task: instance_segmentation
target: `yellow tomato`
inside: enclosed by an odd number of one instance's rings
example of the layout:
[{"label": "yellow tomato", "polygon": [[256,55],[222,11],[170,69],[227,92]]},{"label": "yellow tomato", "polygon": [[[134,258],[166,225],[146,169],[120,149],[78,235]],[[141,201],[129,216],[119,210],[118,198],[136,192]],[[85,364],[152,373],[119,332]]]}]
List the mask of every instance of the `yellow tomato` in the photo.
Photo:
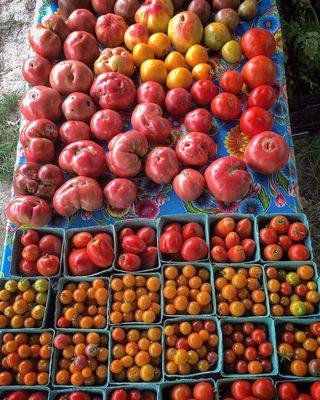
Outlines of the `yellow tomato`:
[{"label": "yellow tomato", "polygon": [[167,77],[166,82],[168,89],[179,88],[189,89],[191,87],[192,83],[192,75],[190,71],[183,67],[179,67],[175,69],[171,71],[170,71]]},{"label": "yellow tomato", "polygon": [[167,71],[164,62],[160,60],[152,60],[150,59],[143,62],[140,69],[140,75],[142,82],[151,81],[157,82],[162,85],[166,83],[167,73]]},{"label": "yellow tomato", "polygon": [[171,43],[168,37],[165,33],[160,32],[156,33],[155,33],[149,37],[148,41],[148,45],[150,46],[154,53],[156,57],[161,58],[165,56],[169,53],[171,45]]},{"label": "yellow tomato", "polygon": [[203,63],[207,63],[208,61],[208,53],[206,48],[198,44],[194,44],[196,45],[191,46],[187,52],[185,56],[186,61],[189,67],[193,68],[194,67],[198,64]]},{"label": "yellow tomato", "polygon": [[136,45],[135,45],[133,49],[133,56],[134,62],[137,67],[141,67],[142,63],[147,60],[152,59],[154,59],[154,53],[150,46],[144,43],[140,43]]}]

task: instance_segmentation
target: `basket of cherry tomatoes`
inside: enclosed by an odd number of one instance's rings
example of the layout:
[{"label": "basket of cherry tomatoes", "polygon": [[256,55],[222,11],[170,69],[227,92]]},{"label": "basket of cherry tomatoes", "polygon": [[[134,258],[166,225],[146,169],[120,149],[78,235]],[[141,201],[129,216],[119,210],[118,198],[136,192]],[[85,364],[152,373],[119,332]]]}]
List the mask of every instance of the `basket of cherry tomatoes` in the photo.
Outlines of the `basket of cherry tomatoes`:
[{"label": "basket of cherry tomatoes", "polygon": [[49,388],[44,386],[34,389],[27,389],[26,390],[24,386],[17,386],[14,390],[10,387],[5,387],[1,388],[0,393],[0,399],[3,400],[49,400],[50,392]]},{"label": "basket of cherry tomatoes", "polygon": [[110,287],[111,291],[109,305],[109,322],[113,325],[117,325],[124,323],[129,325],[139,323],[149,324],[154,323],[161,323],[162,319],[163,302],[161,294],[161,277],[159,273],[146,273],[142,275],[140,274],[135,275],[131,274],[115,274],[110,277]]},{"label": "basket of cherry tomatoes", "polygon": [[197,261],[202,262],[208,261],[209,257],[209,250],[207,229],[207,218],[205,214],[199,214],[197,215],[185,215],[165,216],[160,218],[158,232],[158,239],[160,255],[160,261],[164,263],[178,263],[193,262]]},{"label": "basket of cherry tomatoes", "polygon": [[116,253],[114,237],[114,230],[112,225],[107,225],[109,226],[80,228],[70,229],[66,231],[64,253],[63,257],[64,267],[64,277],[77,276],[96,276],[105,275],[111,271],[112,271],[115,259],[115,253]]},{"label": "basket of cherry tomatoes", "polygon": [[299,380],[291,381],[280,381],[276,382],[277,394],[277,398],[280,400],[292,400],[296,399],[305,400],[320,400],[320,380],[314,381],[313,383],[310,379],[306,379],[300,378]]},{"label": "basket of cherry tomatoes", "polygon": [[53,356],[52,383],[54,387],[61,387],[65,388],[78,387],[103,387],[107,385],[107,364],[108,360],[109,332],[102,330],[82,330],[64,331],[57,331],[53,343]]},{"label": "basket of cherry tomatoes", "polygon": [[51,287],[50,279],[42,277],[40,278],[27,278],[29,279],[16,278],[0,279],[0,329],[7,329],[42,328],[46,327],[49,314]]},{"label": "basket of cherry tomatoes", "polygon": [[268,293],[268,302],[270,306],[270,312],[272,317],[313,317],[319,315],[320,287],[319,285],[317,267],[315,263],[311,262],[295,262],[292,266],[285,262],[281,262],[271,265],[266,265],[264,278]]},{"label": "basket of cherry tomatoes", "polygon": [[277,347],[279,366],[279,375],[286,378],[291,378],[312,377],[320,380],[320,324],[319,320],[313,319],[284,319],[275,321],[277,336]]},{"label": "basket of cherry tomatoes", "polygon": [[85,388],[85,392],[82,388],[82,390],[67,389],[59,390],[54,390],[52,391],[50,396],[50,400],[103,400],[104,396],[103,395],[103,391],[95,388],[93,389],[89,388]]},{"label": "basket of cherry tomatoes", "polygon": [[1,361],[0,370],[0,387],[5,386],[48,386],[51,375],[52,351],[52,346],[53,330],[29,329],[23,332],[20,330],[3,330],[0,334],[0,357]]},{"label": "basket of cherry tomatoes", "polygon": [[259,250],[256,230],[256,220],[254,216],[250,214],[236,214],[231,216],[229,215],[222,214],[208,217],[208,231],[210,239],[210,259],[212,263],[233,263],[256,262],[259,260]]},{"label": "basket of cherry tomatoes", "polygon": [[116,246],[117,252],[116,262],[114,266],[115,271],[122,272],[126,271],[130,272],[139,271],[145,271],[149,272],[161,269],[160,268],[159,262],[157,232],[158,234],[158,224],[157,220],[145,219],[131,219],[133,220],[119,221],[114,224],[115,236],[117,240]]},{"label": "basket of cherry tomatoes", "polygon": [[249,317],[265,316],[269,315],[269,308],[266,302],[266,290],[263,281],[263,270],[261,266],[249,264],[233,264],[224,267],[215,266],[214,282],[217,313],[220,316],[240,317],[244,316]]},{"label": "basket of cherry tomatoes", "polygon": [[122,388],[110,388],[106,389],[106,395],[108,400],[158,400],[158,385],[138,384],[140,385],[130,384],[125,384],[120,386]]},{"label": "basket of cherry tomatoes", "polygon": [[215,400],[215,382],[211,379],[204,379],[203,378],[195,380],[191,379],[182,379],[178,381],[172,382],[165,382],[160,385],[159,395],[159,400]]},{"label": "basket of cherry tomatoes", "polygon": [[60,278],[58,283],[56,300],[55,305],[55,328],[60,329],[103,329],[107,327],[107,306],[109,294],[109,279],[102,277],[89,277],[85,278],[77,277],[72,277],[68,278]]},{"label": "basket of cherry tomatoes", "polygon": [[223,337],[223,360],[221,374],[224,378],[232,375],[236,375],[240,378],[245,378],[251,375],[258,377],[274,375],[278,374],[278,364],[277,355],[275,350],[276,346],[274,321],[270,318],[257,317],[249,320],[244,318],[221,320],[221,329]]},{"label": "basket of cherry tomatoes", "polygon": [[162,366],[163,350],[164,349],[163,342],[162,327],[155,325],[148,325],[144,326],[138,325],[124,325],[111,328],[111,333],[110,354],[108,366],[109,381],[110,385],[132,383],[138,384],[149,383],[158,383],[162,382],[163,376]]},{"label": "basket of cherry tomatoes", "polygon": [[222,351],[222,337],[217,317],[199,316],[186,316],[179,318],[175,318],[171,320],[166,320],[164,325],[165,359],[165,364],[164,368],[166,378],[174,378],[202,376],[208,376],[219,372],[221,367]]},{"label": "basket of cherry tomatoes", "polygon": [[249,377],[244,378],[246,379],[230,378],[221,379],[217,381],[217,389],[219,397],[219,400],[238,400],[251,399],[276,400],[276,390],[274,382],[271,378],[267,377],[255,378]]},{"label": "basket of cherry tomatoes", "polygon": [[309,227],[307,219],[304,214],[290,214],[280,215],[268,214],[266,215],[259,215],[257,219],[259,234],[260,251],[262,261],[272,262],[281,260],[286,261],[306,261],[313,258],[313,254]]},{"label": "basket of cherry tomatoes", "polygon": [[64,243],[65,230],[56,228],[39,228],[33,229],[19,228],[16,232],[13,241],[12,260],[10,270],[10,276],[29,277],[37,277],[41,276],[58,278],[61,274],[62,258]]},{"label": "basket of cherry tomatoes", "polygon": [[162,270],[163,284],[162,295],[165,303],[164,314],[167,317],[186,315],[210,315],[214,314],[214,308],[215,304],[212,281],[212,265],[203,263],[195,263],[182,265],[178,264],[170,265],[163,265]]}]

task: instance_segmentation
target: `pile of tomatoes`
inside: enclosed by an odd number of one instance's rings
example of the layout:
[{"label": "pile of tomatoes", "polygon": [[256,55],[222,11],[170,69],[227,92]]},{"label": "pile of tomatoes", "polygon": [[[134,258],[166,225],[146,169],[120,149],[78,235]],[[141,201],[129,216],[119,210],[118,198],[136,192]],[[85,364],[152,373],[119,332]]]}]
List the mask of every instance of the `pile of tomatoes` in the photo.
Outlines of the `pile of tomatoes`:
[{"label": "pile of tomatoes", "polygon": [[217,368],[218,358],[218,353],[219,337],[215,320],[197,319],[195,321],[187,320],[180,322],[170,321],[165,327],[165,371],[167,376],[174,375],[194,375],[198,373],[212,371]]},{"label": "pile of tomatoes", "polygon": [[314,400],[320,400],[320,381],[313,382],[300,382],[300,380],[297,382],[292,382],[287,381],[280,383],[277,389],[277,392],[279,400],[293,400],[297,399]]},{"label": "pile of tomatoes", "polygon": [[98,278],[88,281],[79,281],[81,282],[71,281],[67,282],[62,290],[58,293],[58,297],[60,304],[59,310],[56,310],[56,326],[59,328],[102,329],[106,327],[107,323],[107,309],[108,291],[106,279]]},{"label": "pile of tomatoes", "polygon": [[50,361],[52,349],[52,333],[48,331],[44,331],[41,333],[10,333],[6,331],[1,338],[1,352],[0,350],[1,360],[0,386],[20,385],[31,386],[40,385],[44,386],[49,383],[50,373]]},{"label": "pile of tomatoes", "polygon": [[139,382],[159,382],[162,377],[162,328],[158,326],[154,326],[147,329],[135,328],[130,329],[126,328],[117,327],[111,330],[112,343],[111,350],[111,357],[109,367],[111,374],[111,379],[116,382],[128,382],[132,383]]},{"label": "pile of tomatoes", "polygon": [[215,284],[217,308],[217,312],[219,316],[226,316],[231,315],[234,317],[240,317],[246,315],[262,316],[267,314],[267,310],[265,304],[266,298],[264,290],[262,287],[262,268],[257,265],[247,268],[241,268],[225,267],[218,270],[215,275]]},{"label": "pile of tomatoes", "polygon": [[119,248],[120,254],[117,260],[117,267],[122,270],[127,271],[135,271],[152,269],[156,267],[158,263],[158,256],[156,232],[153,228],[146,226],[135,230],[129,227],[126,227],[121,230],[118,237]]},{"label": "pile of tomatoes", "polygon": [[27,279],[19,280],[10,279],[2,281],[3,288],[0,291],[0,329],[12,328],[14,329],[39,327],[43,324],[43,320],[45,315],[47,303],[47,297],[49,285],[49,281],[45,278],[40,278],[32,281]]},{"label": "pile of tomatoes", "polygon": [[270,373],[274,367],[271,360],[274,350],[269,338],[270,333],[269,333],[267,325],[260,323],[248,322],[237,324],[226,322],[221,325],[221,329],[224,337],[223,342],[223,369],[224,373],[230,375],[235,373],[238,374],[248,374],[257,375]]},{"label": "pile of tomatoes", "polygon": [[157,396],[156,392],[152,390],[143,390],[137,389],[133,388],[135,389],[114,389],[114,390],[110,392],[110,400],[156,400]]},{"label": "pile of tomatoes", "polygon": [[134,322],[150,324],[154,322],[160,322],[161,318],[161,311],[160,300],[161,286],[160,275],[150,275],[146,276],[125,274],[126,275],[117,275],[112,277],[110,282],[111,296],[109,320],[111,324],[117,324]]},{"label": "pile of tomatoes", "polygon": [[302,316],[314,314],[319,308],[319,304],[320,296],[317,283],[315,279],[315,271],[312,265],[302,264],[295,268],[277,268],[272,266],[266,268],[267,286],[269,294],[269,301],[271,305],[271,314],[276,317],[285,315],[294,316]]},{"label": "pile of tomatoes", "polygon": [[240,219],[237,221],[231,217],[224,217],[216,223],[211,223],[210,229],[211,259],[214,263],[244,263],[242,262],[253,260],[256,249],[256,245],[253,236],[253,225],[249,218]]},{"label": "pile of tomatoes", "polygon": [[163,260],[176,261],[196,261],[203,260],[208,258],[208,246],[205,239],[205,233],[204,228],[200,223],[194,222],[189,222],[185,224],[178,222],[173,222],[165,225],[160,233],[160,237],[159,246],[161,254]]},{"label": "pile of tomatoes", "polygon": [[296,377],[310,376],[320,378],[320,322],[314,322],[310,324],[302,324],[297,321],[292,321],[292,323],[288,323],[281,325],[279,324],[277,328],[277,346],[280,369],[279,367],[281,375],[293,375]]},{"label": "pile of tomatoes", "polygon": [[113,236],[106,232],[101,232],[94,234],[82,230],[74,235],[71,240],[71,245],[72,249],[68,257],[68,265],[70,270],[70,274],[77,276],[90,275],[105,271],[111,267],[114,259],[114,249]]},{"label": "pile of tomatoes", "polygon": [[251,399],[276,400],[276,390],[273,383],[271,379],[262,377],[254,380],[234,380],[230,386],[230,381],[228,384],[224,384],[222,380],[220,387],[221,398],[225,400],[238,400]]},{"label": "pile of tomatoes", "polygon": [[21,390],[13,390],[15,391],[7,392],[7,395],[2,398],[1,396],[1,399],[6,400],[48,400],[49,396],[48,397],[48,392],[44,391]]},{"label": "pile of tomatoes", "polygon": [[60,267],[60,261],[62,246],[62,240],[54,234],[46,234],[41,237],[37,231],[33,230],[25,230],[22,234],[20,241],[23,248],[21,254],[21,259],[18,266],[19,271],[22,276],[37,276],[41,275],[50,277],[58,274]]},{"label": "pile of tomatoes", "polygon": [[305,244],[305,240],[309,234],[308,229],[304,223],[300,222],[290,222],[286,216],[282,215],[278,215],[273,217],[269,222],[259,225],[259,237],[262,255],[262,259],[268,261],[278,261],[282,260],[297,261],[310,260],[310,252],[308,248]]},{"label": "pile of tomatoes", "polygon": [[180,266],[168,265],[163,270],[164,281],[163,296],[165,300],[165,304],[164,313],[169,316],[188,314],[192,315],[207,314],[212,314],[212,287],[210,281],[210,271],[204,267],[191,265]]},{"label": "pile of tomatoes", "polygon": [[63,333],[59,333],[55,336],[54,341],[55,363],[53,367],[54,372],[53,381],[55,385],[72,386],[104,386],[107,381],[108,339],[107,335],[91,331],[87,333],[83,333],[79,330],[72,334]]},{"label": "pile of tomatoes", "polygon": [[169,386],[169,388],[163,390],[163,394],[164,398],[172,400],[214,400],[215,394],[214,388],[212,383],[208,381],[202,381],[195,384],[184,383],[180,383],[174,384]]}]

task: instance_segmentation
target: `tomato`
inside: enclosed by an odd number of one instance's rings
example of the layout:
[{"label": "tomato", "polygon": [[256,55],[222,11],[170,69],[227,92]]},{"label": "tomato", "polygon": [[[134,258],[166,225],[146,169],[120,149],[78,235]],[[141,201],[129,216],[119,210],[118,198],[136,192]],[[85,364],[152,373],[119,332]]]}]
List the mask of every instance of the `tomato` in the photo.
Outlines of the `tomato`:
[{"label": "tomato", "polygon": [[178,253],[180,250],[183,243],[183,239],[182,234],[177,231],[165,231],[165,232],[161,234],[160,239],[159,247],[161,252],[165,253],[166,254],[171,254]]},{"label": "tomato", "polygon": [[96,112],[92,117],[90,123],[90,128],[93,134],[96,139],[104,141],[108,141],[121,132],[123,125],[122,119],[121,115],[117,112],[109,109],[104,109],[106,110],[101,110]]},{"label": "tomato", "polygon": [[[259,354],[264,357],[270,357],[273,353],[273,345],[272,347],[271,343],[265,342],[266,343],[261,343],[259,346]],[[258,397],[261,397],[257,395],[255,395]]]},{"label": "tomato", "polygon": [[148,246],[146,250],[141,256],[142,268],[145,269],[150,269],[155,267],[157,263],[158,259],[158,251],[157,247],[153,246]]},{"label": "tomato", "polygon": [[304,240],[308,234],[308,230],[306,226],[303,223],[299,222],[295,222],[291,224],[288,231],[288,235],[292,240],[297,241],[299,242]]},{"label": "tomato", "polygon": [[243,66],[242,73],[245,82],[249,87],[253,89],[261,85],[268,85],[273,86],[275,82],[276,76],[276,67],[273,61],[263,55],[259,55],[252,58]]},{"label": "tomato", "polygon": [[88,65],[92,64],[99,54],[98,44],[94,36],[88,32],[82,31],[76,31],[70,33],[65,40],[63,46],[64,55],[67,60],[75,60],[80,61]]},{"label": "tomato", "polygon": [[35,261],[39,258],[40,254],[40,251],[39,246],[32,244],[25,246],[22,251],[22,258],[27,261]]},{"label": "tomato", "polygon": [[159,83],[151,81],[148,81],[143,83],[138,87],[137,94],[138,103],[153,103],[157,104],[162,107],[163,107],[165,100],[165,92],[163,88]]},{"label": "tomato", "polygon": [[179,170],[179,165],[178,158],[176,152],[172,149],[168,147],[156,147],[148,153],[146,160],[145,170],[147,177],[151,179],[154,182],[158,184],[170,183],[171,180],[178,174]]},{"label": "tomato", "polygon": [[278,234],[287,234],[288,230],[290,226],[290,223],[286,216],[279,215],[274,217],[273,217],[270,222],[270,227],[274,229]]},{"label": "tomato", "polygon": [[32,121],[24,125],[19,138],[22,146],[26,147],[28,141],[32,138],[43,138],[48,139],[55,143],[58,141],[59,135],[59,129],[56,124],[49,120],[44,118],[40,118]]},{"label": "tomato", "polygon": [[28,39],[31,47],[34,51],[36,53],[40,55],[45,58],[53,59],[53,60],[59,57],[62,49],[61,39],[54,32],[49,29],[44,28],[40,23],[39,25],[32,27],[29,31]]},{"label": "tomato", "polygon": [[219,89],[218,88],[211,80],[207,79],[200,79],[194,83],[191,89],[191,93],[192,97],[196,104],[200,106],[204,106],[209,105],[214,97],[219,93]]},{"label": "tomato", "polygon": [[81,232],[77,233],[72,237],[71,244],[73,248],[81,248],[86,247],[92,238],[92,234],[88,232]]},{"label": "tomato", "polygon": [[268,244],[263,250],[263,255],[266,260],[271,261],[278,261],[282,259],[283,255],[283,251],[281,247],[279,245],[275,244]]},{"label": "tomato", "polygon": [[20,240],[22,245],[27,246],[25,245],[33,244],[37,245],[39,243],[40,237],[37,231],[28,229],[30,230],[24,230],[23,232]]},{"label": "tomato", "polygon": [[165,106],[169,114],[176,116],[184,116],[191,111],[192,107],[192,98],[190,94],[186,89],[182,88],[176,88],[169,90],[166,96],[165,101]]},{"label": "tomato", "polygon": [[194,131],[198,132],[209,133],[212,127],[212,115],[206,109],[202,108],[198,108],[192,111],[191,111],[187,114],[185,118],[184,123],[186,127],[189,132],[194,132]]},{"label": "tomato", "polygon": [[299,394],[297,388],[295,384],[290,382],[286,382],[288,383],[281,383],[278,388],[278,395],[280,400],[295,400],[297,399]]},{"label": "tomato", "polygon": [[220,81],[220,85],[223,90],[230,93],[237,94],[241,92],[244,83],[242,75],[237,71],[233,70],[229,70],[224,72],[221,76]]},{"label": "tomato", "polygon": [[313,323],[312,323],[310,328],[312,333],[316,336],[320,336],[320,322],[315,322]]},{"label": "tomato", "polygon": [[242,50],[246,58],[250,59],[256,56],[260,56],[262,55],[268,57],[272,57],[275,51],[276,43],[274,37],[271,33],[264,29],[257,28],[253,28],[245,32],[241,39],[241,44]]},{"label": "tomato", "polygon": [[277,242],[278,238],[277,232],[273,229],[268,227],[264,228],[262,228],[259,233],[259,237],[260,241],[263,245],[274,244]]},{"label": "tomato", "polygon": [[101,268],[105,268],[109,267],[112,263],[114,258],[114,252],[112,247],[108,241],[102,237],[98,238],[94,237],[87,245],[86,248],[87,254],[91,261],[95,264]]},{"label": "tomato", "polygon": [[64,117],[68,120],[73,120],[85,122],[89,122],[91,118],[94,114],[96,112],[96,108],[94,103],[92,99],[87,94],[79,92],[73,92],[66,97],[62,105],[62,110]]},{"label": "tomato", "polygon": [[241,110],[241,103],[238,97],[231,93],[221,93],[214,97],[211,103],[211,108],[212,112],[215,117],[225,121],[236,119],[239,115]]},{"label": "tomato", "polygon": [[269,112],[262,108],[257,107],[249,108],[242,113],[240,120],[240,127],[241,131],[251,138],[256,135],[264,131],[270,131],[273,127],[273,116]]},{"label": "tomato", "polygon": [[29,398],[29,392],[25,390],[18,390],[11,392],[6,398],[6,400],[28,400]]},{"label": "tomato", "polygon": [[78,249],[71,251],[71,252],[69,256],[69,266],[72,275],[80,276],[85,275],[90,275],[97,272],[99,270],[98,269],[97,265],[92,262],[88,255],[86,251],[86,249]]},{"label": "tomato", "polygon": [[135,183],[130,180],[126,178],[115,178],[110,181],[105,187],[103,191],[109,205],[112,207],[120,209],[126,209],[130,208],[137,198],[137,187]]},{"label": "tomato", "polygon": [[126,271],[138,271],[141,267],[142,262],[140,257],[136,254],[132,253],[121,253],[118,259],[118,266],[122,269]]},{"label": "tomato", "polygon": [[260,85],[255,88],[251,91],[249,95],[248,100],[249,107],[260,107],[266,110],[269,110],[274,104],[276,102],[277,96],[275,91],[271,86],[267,85]]},{"label": "tomato", "polygon": [[48,255],[48,254],[40,257],[37,261],[37,269],[40,275],[47,276],[53,276],[57,274],[59,272],[60,262],[58,257],[54,255]]},{"label": "tomato", "polygon": [[181,248],[181,255],[185,260],[189,261],[193,261],[202,259],[207,257],[208,253],[208,248],[206,242],[202,239],[198,237],[191,237],[184,241]]},{"label": "tomato", "polygon": [[92,400],[91,396],[87,393],[83,391],[72,391],[74,392],[70,392],[69,396],[69,400]]},{"label": "tomato", "polygon": [[46,392],[34,392],[34,393],[30,395],[28,400],[47,400],[48,397]]},{"label": "tomato", "polygon": [[43,163],[43,164],[52,162],[54,158],[54,145],[52,141],[44,138],[31,138],[27,143],[24,151],[27,161],[38,163]]},{"label": "tomato", "polygon": [[266,336],[265,332],[261,329],[254,329],[251,333],[251,339],[256,343],[260,344],[266,341]]},{"label": "tomato", "polygon": [[293,244],[295,245],[291,246],[288,252],[288,259],[291,261],[301,261],[308,260],[310,257],[310,253],[308,249],[305,245],[299,244]]},{"label": "tomato", "polygon": [[54,255],[60,258],[62,246],[62,242],[60,238],[54,235],[50,234],[49,234],[42,237],[39,243],[39,247],[41,255],[49,254]]},{"label": "tomato", "polygon": [[274,399],[276,391],[275,390],[274,386],[271,381],[267,378],[260,378],[256,380],[255,381],[252,386],[253,395],[262,400],[270,400]]},{"label": "tomato", "polygon": [[271,131],[266,131],[258,134],[253,137],[245,148],[244,157],[247,166],[257,172],[264,174],[272,174],[284,167],[288,160],[290,155],[290,148],[283,137]]},{"label": "tomato", "polygon": [[133,253],[136,254],[140,254],[145,252],[147,246],[145,242],[140,238],[136,235],[126,235],[123,239],[121,243],[122,248],[127,252]]},{"label": "tomato", "polygon": [[193,396],[195,400],[202,400],[204,399],[209,400],[213,400],[214,398],[214,390],[211,383],[207,382],[200,382],[196,384],[193,389]]},{"label": "tomato", "polygon": [[213,158],[216,153],[217,148],[215,142],[207,134],[200,132],[190,132],[182,135],[177,142],[175,150],[177,156],[179,160],[183,165],[190,166],[202,166],[208,163],[209,160]]},{"label": "tomato", "polygon": [[147,246],[155,246],[156,244],[156,233],[154,229],[150,227],[143,227],[139,229],[136,234],[138,237],[138,238],[142,239]]},{"label": "tomato", "polygon": [[38,275],[37,265],[36,261],[27,261],[22,259],[19,263],[18,269],[22,276],[33,276]]},{"label": "tomato", "polygon": [[42,226],[48,224],[51,219],[52,211],[50,205],[44,200],[36,196],[18,196],[11,200],[6,209],[6,214],[8,219],[12,222],[17,225]]},{"label": "tomato", "polygon": [[79,9],[74,10],[69,16],[66,22],[68,27],[71,31],[85,31],[94,34],[95,32],[96,17],[88,10],[83,8],[79,8]]},{"label": "tomato", "polygon": [[231,391],[232,395],[235,400],[242,400],[247,397],[252,396],[252,384],[248,381],[243,380],[239,380],[234,382],[231,384]]},{"label": "tomato", "polygon": [[50,62],[47,59],[37,54],[24,62],[22,68],[22,75],[25,80],[32,86],[41,85],[47,85],[49,82],[49,76],[52,66]]},{"label": "tomato", "polygon": [[190,222],[183,226],[182,236],[183,234],[183,239],[186,240],[193,237],[198,237],[204,239],[204,230],[202,226],[198,223],[194,222]]},{"label": "tomato", "polygon": [[222,246],[218,245],[216,245],[212,247],[211,252],[211,258],[215,261],[221,263],[222,263],[226,262],[228,258],[226,250]]},{"label": "tomato", "polygon": [[293,241],[288,237],[290,236],[284,235],[280,235],[278,238],[277,244],[281,246],[284,252],[287,253],[292,245],[293,245]]},{"label": "tomato", "polygon": [[120,232],[119,237],[120,244],[121,243],[124,237],[128,235],[133,235],[135,234],[134,230],[128,227],[123,228]]},{"label": "tomato", "polygon": [[320,382],[314,382],[311,386],[310,391],[311,395],[314,400],[320,400]]},{"label": "tomato", "polygon": [[205,184],[205,180],[202,174],[195,170],[190,168],[186,168],[181,171],[178,175],[176,175],[173,181],[173,188],[175,192],[180,199],[184,201],[191,201],[195,200],[200,196],[201,196],[204,190]]},{"label": "tomato", "polygon": [[241,241],[240,244],[242,247],[245,253],[247,259],[248,259],[252,258],[254,254],[256,249],[256,245],[254,240],[250,238],[246,238]]},{"label": "tomato", "polygon": [[237,222],[235,227],[235,231],[241,239],[245,239],[250,237],[252,235],[253,227],[251,222],[248,218],[244,218]]},{"label": "tomato", "polygon": [[176,384],[170,392],[170,399],[173,400],[187,400],[192,399],[192,391],[189,385],[187,384]]},{"label": "tomato", "polygon": [[174,222],[172,223],[166,224],[163,229],[163,232],[176,231],[182,234],[183,228],[180,223],[176,222]]}]

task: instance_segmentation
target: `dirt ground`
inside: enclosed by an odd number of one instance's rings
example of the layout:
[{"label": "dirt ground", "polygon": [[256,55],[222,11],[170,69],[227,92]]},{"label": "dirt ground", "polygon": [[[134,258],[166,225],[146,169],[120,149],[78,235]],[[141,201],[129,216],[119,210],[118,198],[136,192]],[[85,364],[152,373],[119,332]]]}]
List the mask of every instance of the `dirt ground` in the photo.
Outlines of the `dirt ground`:
[{"label": "dirt ground", "polygon": [[[21,64],[27,57],[28,46],[26,38],[27,30],[33,20],[34,11],[36,0],[0,0],[0,92],[1,93],[16,91],[22,93],[24,85],[21,75]],[[11,189],[9,184],[0,184],[0,260],[2,252],[2,245],[4,240],[5,224],[5,207],[10,197]]]}]

